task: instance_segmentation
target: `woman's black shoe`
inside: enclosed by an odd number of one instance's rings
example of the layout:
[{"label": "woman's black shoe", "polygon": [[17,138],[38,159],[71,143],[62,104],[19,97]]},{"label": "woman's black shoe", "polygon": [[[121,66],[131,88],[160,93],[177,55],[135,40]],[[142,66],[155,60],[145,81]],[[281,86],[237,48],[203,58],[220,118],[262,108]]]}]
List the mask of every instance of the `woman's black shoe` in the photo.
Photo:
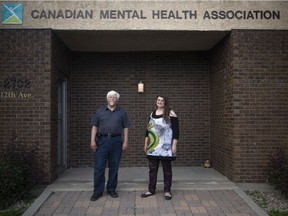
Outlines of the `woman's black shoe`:
[{"label": "woman's black shoe", "polygon": [[167,192],[165,194],[165,200],[171,200],[172,198],[172,197],[171,193]]},{"label": "woman's black shoe", "polygon": [[152,193],[148,191],[148,192],[141,194],[141,197],[144,198],[151,196],[155,194],[155,193],[156,192]]}]

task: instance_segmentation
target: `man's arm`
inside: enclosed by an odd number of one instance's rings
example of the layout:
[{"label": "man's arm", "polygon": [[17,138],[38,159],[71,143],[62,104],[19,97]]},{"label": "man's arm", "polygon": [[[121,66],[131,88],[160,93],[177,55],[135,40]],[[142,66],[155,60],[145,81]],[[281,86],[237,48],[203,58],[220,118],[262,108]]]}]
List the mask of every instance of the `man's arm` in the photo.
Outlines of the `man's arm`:
[{"label": "man's arm", "polygon": [[90,146],[93,151],[94,152],[95,152],[97,148],[96,141],[97,127],[96,126],[92,126],[91,133],[91,142]]},{"label": "man's arm", "polygon": [[128,137],[129,131],[128,133],[128,128],[124,128],[123,133],[124,131],[124,139],[122,148],[123,150],[127,150],[128,148]]}]

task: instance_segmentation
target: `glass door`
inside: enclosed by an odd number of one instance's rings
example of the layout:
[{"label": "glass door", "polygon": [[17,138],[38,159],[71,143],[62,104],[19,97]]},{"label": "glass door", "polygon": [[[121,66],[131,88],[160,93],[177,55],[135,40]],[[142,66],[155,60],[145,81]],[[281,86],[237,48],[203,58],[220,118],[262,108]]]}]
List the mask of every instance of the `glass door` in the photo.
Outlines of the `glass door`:
[{"label": "glass door", "polygon": [[63,76],[61,76],[58,81],[58,129],[57,150],[57,174],[61,173],[67,166],[67,89],[66,78]]}]

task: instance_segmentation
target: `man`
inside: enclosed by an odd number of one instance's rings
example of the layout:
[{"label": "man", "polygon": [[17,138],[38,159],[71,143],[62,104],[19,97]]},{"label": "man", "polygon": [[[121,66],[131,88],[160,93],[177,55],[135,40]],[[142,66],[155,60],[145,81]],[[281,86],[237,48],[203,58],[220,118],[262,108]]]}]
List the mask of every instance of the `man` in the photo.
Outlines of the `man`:
[{"label": "man", "polygon": [[[115,91],[111,91],[107,93],[107,106],[103,106],[98,109],[94,116],[92,120],[91,139],[91,148],[95,153],[94,181],[94,191],[92,196],[90,199],[91,201],[95,201],[99,199],[103,194],[104,189],[105,185],[105,171],[107,160],[108,162],[109,171],[108,175],[108,179],[106,187],[107,192],[111,197],[116,198],[118,197],[116,190],[118,178],[118,172],[122,151],[123,150],[127,150],[128,146],[128,129],[130,125],[130,121],[126,112],[122,108],[117,105],[120,95]],[[123,134],[123,141],[122,138],[122,132]]]}]

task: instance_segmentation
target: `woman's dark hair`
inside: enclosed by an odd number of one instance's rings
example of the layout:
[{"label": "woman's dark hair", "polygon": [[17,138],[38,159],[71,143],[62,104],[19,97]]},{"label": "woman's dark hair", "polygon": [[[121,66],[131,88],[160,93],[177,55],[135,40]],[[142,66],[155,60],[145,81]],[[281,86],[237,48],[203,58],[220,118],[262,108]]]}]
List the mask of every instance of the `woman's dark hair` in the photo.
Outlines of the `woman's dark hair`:
[{"label": "woman's dark hair", "polygon": [[164,99],[164,108],[163,117],[166,122],[167,122],[171,119],[169,118],[170,110],[171,110],[169,106],[169,102],[167,98],[163,96],[159,95],[156,97],[156,100],[160,97]]}]

